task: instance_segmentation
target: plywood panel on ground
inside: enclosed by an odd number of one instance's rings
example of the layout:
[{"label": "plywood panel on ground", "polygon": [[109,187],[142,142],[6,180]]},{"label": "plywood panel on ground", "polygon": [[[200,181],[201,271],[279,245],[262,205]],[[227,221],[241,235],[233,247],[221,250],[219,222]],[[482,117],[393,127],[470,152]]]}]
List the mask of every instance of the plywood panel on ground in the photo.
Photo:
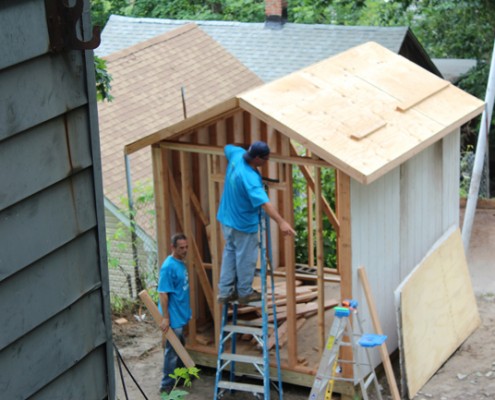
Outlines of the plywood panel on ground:
[{"label": "plywood panel on ground", "polygon": [[413,398],[420,389],[462,343],[481,323],[470,278],[459,229],[452,228],[435,244],[430,252],[405,280],[397,290],[396,295],[399,300],[402,341],[402,353],[404,360],[409,397]]}]

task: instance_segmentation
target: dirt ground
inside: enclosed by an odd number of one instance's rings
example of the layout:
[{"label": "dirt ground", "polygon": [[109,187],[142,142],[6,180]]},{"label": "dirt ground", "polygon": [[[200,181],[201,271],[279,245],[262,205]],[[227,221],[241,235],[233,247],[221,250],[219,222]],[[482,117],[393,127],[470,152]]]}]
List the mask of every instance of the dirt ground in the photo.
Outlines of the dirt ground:
[{"label": "dirt ground", "polygon": [[[429,399],[444,400],[478,400],[495,399],[495,220],[495,209],[477,210],[472,235],[470,249],[467,257],[482,324],[461,346],[427,383],[413,400],[425,400]],[[114,324],[113,329],[114,341],[129,369],[148,399],[160,399],[158,388],[161,377],[161,368],[163,361],[163,355],[161,347],[161,336],[148,314],[143,322],[139,322],[130,315],[128,323],[123,325]],[[201,367],[200,379],[193,382],[192,388],[188,388],[188,400],[213,399],[215,370]],[[283,399],[288,400],[308,399],[309,389],[285,384]],[[145,398],[124,369],[124,380],[128,399],[136,400]],[[126,399],[117,364],[115,364],[117,395],[117,399],[122,400]],[[391,399],[387,390],[386,378],[382,376],[380,381],[384,388],[384,399]],[[253,399],[252,395],[245,393],[235,393],[236,400]],[[233,399],[234,395],[224,395],[223,400]],[[370,400],[376,400],[377,396],[371,393]],[[394,368],[398,371],[397,360],[394,360]],[[396,378],[399,383],[400,379],[397,371]],[[274,391],[272,398],[278,398]]]}]

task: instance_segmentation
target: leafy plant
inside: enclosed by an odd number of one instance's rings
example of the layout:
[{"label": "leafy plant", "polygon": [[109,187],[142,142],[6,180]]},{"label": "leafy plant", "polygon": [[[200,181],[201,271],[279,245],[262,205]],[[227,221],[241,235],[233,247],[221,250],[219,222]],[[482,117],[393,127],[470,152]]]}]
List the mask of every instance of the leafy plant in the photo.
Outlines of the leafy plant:
[{"label": "leafy plant", "polygon": [[190,393],[184,390],[177,389],[178,384],[182,381],[182,387],[191,387],[193,378],[199,378],[199,374],[200,370],[195,367],[186,368],[185,366],[181,368],[176,368],[173,374],[169,374],[171,378],[175,379],[175,383],[170,393],[161,393],[161,400],[181,400]]},{"label": "leafy plant", "polygon": [[97,98],[98,101],[102,101],[106,100],[109,101],[113,100],[113,96],[110,93],[111,87],[110,83],[112,79],[111,75],[107,72],[106,60],[103,59],[97,56],[94,57],[96,86]]}]

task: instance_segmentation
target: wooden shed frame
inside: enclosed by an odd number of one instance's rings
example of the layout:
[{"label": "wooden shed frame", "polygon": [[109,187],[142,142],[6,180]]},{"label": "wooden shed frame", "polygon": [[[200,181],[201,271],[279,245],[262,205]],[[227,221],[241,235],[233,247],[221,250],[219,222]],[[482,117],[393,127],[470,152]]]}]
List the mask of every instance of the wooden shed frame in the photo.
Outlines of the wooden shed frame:
[{"label": "wooden shed frame", "polygon": [[[193,318],[190,323],[188,348],[199,364],[216,366],[216,346],[202,345],[198,340],[198,323],[209,311],[213,318],[216,341],[218,345],[221,307],[215,302],[221,262],[222,244],[221,232],[216,217],[226,165],[222,146],[232,143],[247,145],[255,140],[266,140],[273,152],[261,175],[281,180],[276,186],[270,187],[270,198],[285,219],[293,225],[292,169],[300,168],[315,199],[314,221],[319,313],[314,327],[318,332],[320,354],[324,346],[326,336],[325,322],[330,313],[325,314],[322,218],[326,215],[337,234],[337,269],[340,282],[340,300],[351,298],[356,294],[357,268],[353,259],[353,242],[351,228],[356,226],[356,221],[351,221],[351,187],[365,187],[392,172],[397,181],[400,165],[454,132],[445,148],[453,154],[445,159],[449,168],[458,168],[458,127],[483,111],[483,103],[416,65],[374,43],[367,43],[271,83],[256,88],[126,146],[124,151],[128,154],[152,146],[159,260],[163,260],[168,253],[169,237],[176,231],[183,231],[190,239],[189,269],[192,298]],[[285,267],[287,294],[288,353],[282,364],[283,381],[311,387],[318,364],[302,366],[298,357],[298,348],[295,281],[296,281],[294,242],[289,238],[279,238],[276,224],[272,224],[274,268]],[[321,192],[321,168],[334,168],[336,176],[335,209],[331,208]],[[457,172],[449,175],[448,202],[455,198]],[[450,226],[456,215],[454,210],[448,217]],[[352,395],[343,385],[337,391]],[[407,266],[410,271],[416,263],[412,259]],[[344,372],[351,377],[352,370]],[[388,295],[393,297],[393,288]]]}]

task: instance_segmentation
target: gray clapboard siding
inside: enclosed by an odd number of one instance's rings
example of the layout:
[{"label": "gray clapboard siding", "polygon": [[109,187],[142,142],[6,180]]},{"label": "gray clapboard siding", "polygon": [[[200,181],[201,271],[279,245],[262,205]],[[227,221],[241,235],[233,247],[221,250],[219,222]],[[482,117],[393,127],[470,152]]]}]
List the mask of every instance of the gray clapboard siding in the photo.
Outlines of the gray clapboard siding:
[{"label": "gray clapboard siding", "polygon": [[460,129],[455,129],[457,130],[448,135],[442,140],[443,162],[443,196],[443,224],[442,229],[445,233],[450,227],[459,225],[459,199],[460,195],[459,191],[460,173],[460,166],[459,149],[461,148],[460,141]]},{"label": "gray clapboard siding", "polygon": [[44,55],[3,71],[0,75],[0,114],[0,140],[37,125],[82,105],[87,102],[85,86],[84,65],[81,51],[72,51],[65,53]]},{"label": "gray clapboard siding", "polygon": [[75,110],[5,140],[0,148],[0,210],[3,209],[65,178],[73,173],[90,166],[92,162],[88,132],[87,110],[85,106]]},{"label": "gray clapboard siding", "polygon": [[[13,400],[24,400],[31,396],[72,367],[107,340],[103,316],[102,312],[103,308],[101,292],[97,290],[87,295],[71,306],[16,342],[0,352],[0,387],[2,398]],[[86,385],[89,383],[80,381],[78,385]]]},{"label": "gray clapboard siding", "polygon": [[106,385],[106,377],[107,371],[104,370],[105,360],[105,349],[101,345],[68,371],[49,384],[30,398],[30,400],[66,400],[70,399],[79,400],[94,400],[107,399],[108,395]]},{"label": "gray clapboard siding", "polygon": [[[353,298],[357,300],[360,305],[360,313],[365,325],[365,331],[373,332],[370,316],[363,290],[357,275],[357,269],[361,266],[365,266],[373,292],[376,294],[376,308],[380,310],[379,317],[383,330],[389,334],[386,345],[395,348],[398,340],[396,333],[396,323],[394,311],[393,291],[400,282],[400,247],[397,239],[400,234],[400,222],[401,218],[400,201],[400,166],[368,185],[363,185],[351,179],[351,232],[353,240],[352,253],[353,282]],[[376,366],[380,360],[378,352],[372,352],[373,361]]]},{"label": "gray clapboard siding", "polygon": [[439,141],[402,165],[401,170],[401,254],[401,280],[405,278],[421,260],[431,247],[442,235],[443,199],[442,195],[444,184],[442,177],[443,164],[442,141]]},{"label": "gray clapboard siding", "polygon": [[[86,293],[101,285],[98,270],[93,266],[98,264],[98,251],[96,233],[92,230],[50,254],[2,282],[0,293],[0,313],[3,317],[3,326],[0,338],[0,350],[4,348],[17,338],[22,336],[69,306]],[[18,299],[12,303],[10,299]]]},{"label": "gray clapboard siding", "polygon": [[96,225],[94,183],[91,169],[87,169],[7,209],[0,213],[0,236],[3,248],[11,250],[0,253],[0,282],[7,277],[18,271],[73,239]]},{"label": "gray clapboard siding", "polygon": [[0,69],[2,69],[46,53],[49,46],[49,38],[45,15],[45,6],[43,0],[2,0],[0,4],[0,37]]}]

